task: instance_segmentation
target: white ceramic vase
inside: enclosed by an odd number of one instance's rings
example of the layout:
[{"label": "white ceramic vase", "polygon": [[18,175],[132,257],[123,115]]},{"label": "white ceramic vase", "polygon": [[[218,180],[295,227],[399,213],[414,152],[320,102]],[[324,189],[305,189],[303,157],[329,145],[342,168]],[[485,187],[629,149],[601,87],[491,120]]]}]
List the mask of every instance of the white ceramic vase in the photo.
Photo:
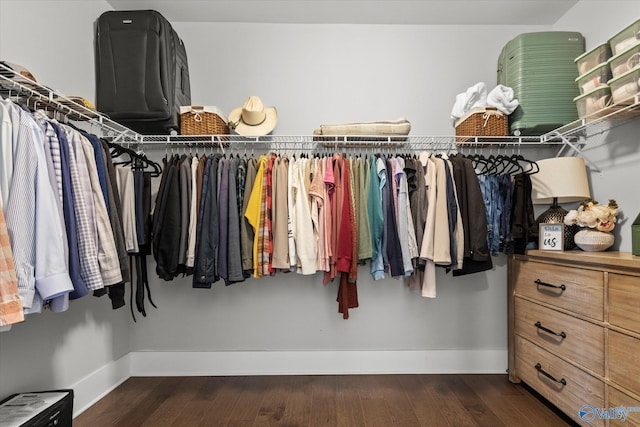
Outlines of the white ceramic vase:
[{"label": "white ceramic vase", "polygon": [[575,243],[578,247],[584,251],[597,252],[606,250],[612,246],[615,240],[614,235],[610,232],[606,232],[588,228],[584,228],[577,232],[574,237]]}]

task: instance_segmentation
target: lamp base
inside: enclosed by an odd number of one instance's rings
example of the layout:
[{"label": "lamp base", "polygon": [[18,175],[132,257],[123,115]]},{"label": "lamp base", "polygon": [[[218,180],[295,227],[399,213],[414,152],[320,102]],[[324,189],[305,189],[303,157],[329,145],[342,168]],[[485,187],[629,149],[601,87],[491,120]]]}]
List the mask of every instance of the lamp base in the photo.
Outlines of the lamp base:
[{"label": "lamp base", "polygon": [[[547,223],[563,223],[568,211],[556,204],[554,204],[547,210],[540,215],[536,220],[536,224]],[[574,240],[574,236],[580,229],[579,225],[574,224],[572,225],[565,225],[564,230],[564,250],[571,250],[577,247]]]}]

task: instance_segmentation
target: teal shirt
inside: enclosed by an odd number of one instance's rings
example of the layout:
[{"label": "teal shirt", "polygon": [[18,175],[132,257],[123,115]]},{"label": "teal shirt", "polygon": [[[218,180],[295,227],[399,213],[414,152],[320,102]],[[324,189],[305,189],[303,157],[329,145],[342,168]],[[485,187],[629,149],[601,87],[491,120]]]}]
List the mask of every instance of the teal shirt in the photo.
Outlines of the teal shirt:
[{"label": "teal shirt", "polygon": [[370,164],[369,185],[367,205],[368,211],[371,237],[372,255],[371,272],[375,280],[384,278],[384,265],[377,265],[382,263],[378,262],[382,255],[382,238],[384,223],[384,218],[382,208],[382,202],[380,190],[380,181],[377,169],[376,159],[372,158]]}]

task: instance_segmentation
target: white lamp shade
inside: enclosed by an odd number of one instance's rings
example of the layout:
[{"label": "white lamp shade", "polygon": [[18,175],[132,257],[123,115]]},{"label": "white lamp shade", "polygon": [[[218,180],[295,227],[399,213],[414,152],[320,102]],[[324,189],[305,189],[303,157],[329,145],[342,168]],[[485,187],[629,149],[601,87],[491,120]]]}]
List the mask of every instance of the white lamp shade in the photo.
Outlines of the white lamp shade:
[{"label": "white lamp shade", "polygon": [[531,175],[532,187],[532,201],[536,204],[551,204],[555,197],[561,203],[575,202],[590,198],[590,192],[585,163],[584,159],[577,157],[558,157],[536,161],[539,167],[539,172]]}]

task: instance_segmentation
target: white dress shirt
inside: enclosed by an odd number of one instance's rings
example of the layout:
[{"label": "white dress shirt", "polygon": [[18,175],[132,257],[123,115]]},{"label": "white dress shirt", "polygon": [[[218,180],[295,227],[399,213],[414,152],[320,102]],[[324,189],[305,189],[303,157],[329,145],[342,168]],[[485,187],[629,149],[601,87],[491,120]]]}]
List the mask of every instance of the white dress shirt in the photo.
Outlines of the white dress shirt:
[{"label": "white dress shirt", "polygon": [[[63,237],[65,243],[64,247],[66,251],[64,257],[66,265],[69,266],[68,241],[64,220],[63,205],[62,182],[62,167],[59,140],[57,135],[45,113],[41,109],[34,114],[35,120],[40,126],[44,133],[43,148],[47,163],[49,180],[56,197],[56,205],[59,211],[57,216],[60,218]],[[64,294],[50,300],[49,307],[53,312],[63,312],[69,309],[69,293]]]},{"label": "white dress shirt", "polygon": [[186,258],[185,267],[194,267],[197,223],[198,216],[197,195],[197,177],[198,157],[194,156],[192,159],[191,170],[192,187],[191,198],[191,203],[188,236],[188,241]]},{"label": "white dress shirt", "polygon": [[9,115],[9,111],[4,104],[5,100],[0,100],[0,203],[2,206],[6,206],[10,188],[11,178],[13,171],[12,136],[12,122]]}]

